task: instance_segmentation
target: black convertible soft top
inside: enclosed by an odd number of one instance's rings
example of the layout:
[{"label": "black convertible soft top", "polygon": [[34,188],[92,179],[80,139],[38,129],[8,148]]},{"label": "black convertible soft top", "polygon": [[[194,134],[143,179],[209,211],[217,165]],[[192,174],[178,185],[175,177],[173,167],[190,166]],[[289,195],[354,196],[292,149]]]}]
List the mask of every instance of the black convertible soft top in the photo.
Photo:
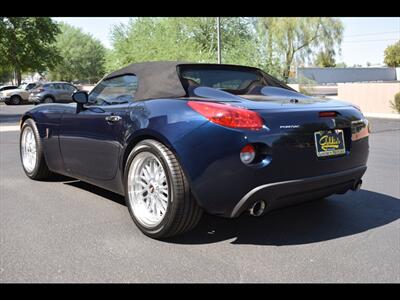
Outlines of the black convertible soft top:
[{"label": "black convertible soft top", "polygon": [[138,89],[135,95],[136,99],[172,98],[187,97],[187,92],[183,83],[179,75],[179,66],[183,65],[204,66],[214,66],[230,68],[246,68],[259,71],[263,76],[269,85],[280,87],[291,90],[293,89],[257,68],[234,65],[222,64],[215,64],[195,63],[180,61],[153,61],[151,62],[134,63],[124,67],[107,75],[102,79],[108,79],[119,76],[129,74],[137,76],[138,80]]}]

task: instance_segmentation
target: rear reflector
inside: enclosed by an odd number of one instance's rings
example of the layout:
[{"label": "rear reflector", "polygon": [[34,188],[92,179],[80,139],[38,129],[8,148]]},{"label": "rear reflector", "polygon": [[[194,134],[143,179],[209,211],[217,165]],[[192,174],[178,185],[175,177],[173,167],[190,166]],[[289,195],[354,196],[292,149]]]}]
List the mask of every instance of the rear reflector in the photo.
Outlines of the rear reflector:
[{"label": "rear reflector", "polygon": [[248,164],[249,164],[254,160],[255,156],[255,149],[253,145],[249,144],[242,148],[242,149],[240,153],[240,158],[243,163],[247,165]]},{"label": "rear reflector", "polygon": [[223,126],[233,128],[237,128],[253,130],[259,130],[263,127],[263,122],[261,118],[258,113],[249,110],[236,107],[224,104],[210,102],[192,101],[188,101],[188,104],[191,108],[205,117],[210,121]]},{"label": "rear reflector", "polygon": [[319,117],[336,117],[337,115],[337,113],[333,111],[327,111],[325,112],[319,112]]}]

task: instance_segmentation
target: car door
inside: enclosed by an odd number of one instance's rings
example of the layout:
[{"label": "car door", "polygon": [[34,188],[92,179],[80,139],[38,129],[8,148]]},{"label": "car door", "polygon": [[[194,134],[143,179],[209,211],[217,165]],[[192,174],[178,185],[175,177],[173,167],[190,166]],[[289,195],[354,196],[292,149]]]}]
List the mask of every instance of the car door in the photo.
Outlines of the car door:
[{"label": "car door", "polygon": [[34,83],[31,83],[27,84],[24,90],[25,91],[20,92],[19,94],[24,101],[27,101],[29,97],[30,92],[35,88],[36,88],[38,84]]},{"label": "car door", "polygon": [[89,95],[89,102],[80,112],[72,111],[68,111],[64,113],[61,119],[59,139],[60,141],[60,147],[66,171],[72,175],[97,180],[112,180],[115,176],[118,168],[119,156],[121,150],[124,137],[125,128],[129,118],[127,111],[128,106],[132,101],[137,88],[137,80],[135,75],[125,75],[101,81]]},{"label": "car door", "polygon": [[48,85],[48,94],[49,94],[54,97],[55,101],[57,102],[61,102],[62,97],[62,93],[63,91],[61,85],[62,84],[56,83],[52,83]]},{"label": "car door", "polygon": [[72,102],[72,95],[77,89],[73,86],[69,84],[65,83],[63,84],[62,85],[63,92],[62,101],[65,102]]}]

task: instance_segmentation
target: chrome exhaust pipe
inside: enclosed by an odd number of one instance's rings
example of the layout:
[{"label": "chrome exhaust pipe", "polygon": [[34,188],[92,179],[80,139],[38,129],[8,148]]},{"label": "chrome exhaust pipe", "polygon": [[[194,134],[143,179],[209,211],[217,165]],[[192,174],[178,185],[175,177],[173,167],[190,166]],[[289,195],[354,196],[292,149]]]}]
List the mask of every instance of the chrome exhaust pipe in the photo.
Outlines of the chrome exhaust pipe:
[{"label": "chrome exhaust pipe", "polygon": [[359,191],[361,188],[362,184],[362,180],[358,180],[360,181],[357,181],[354,185],[352,189],[354,191]]},{"label": "chrome exhaust pipe", "polygon": [[249,211],[250,215],[257,217],[261,216],[263,214],[266,207],[266,205],[264,201],[257,201],[250,207]]}]

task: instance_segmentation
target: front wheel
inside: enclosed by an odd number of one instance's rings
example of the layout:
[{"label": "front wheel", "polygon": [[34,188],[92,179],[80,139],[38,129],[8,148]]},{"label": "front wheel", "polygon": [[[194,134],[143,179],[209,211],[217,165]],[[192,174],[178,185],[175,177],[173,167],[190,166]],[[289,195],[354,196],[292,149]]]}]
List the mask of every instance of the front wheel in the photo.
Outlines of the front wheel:
[{"label": "front wheel", "polygon": [[42,143],[35,122],[31,119],[27,119],[23,124],[21,128],[20,141],[20,155],[22,164],[24,171],[29,178],[36,180],[41,180],[50,178],[53,174],[48,168],[45,160]]},{"label": "front wheel", "polygon": [[15,95],[11,97],[9,101],[10,104],[15,105],[20,105],[22,102],[22,100],[20,96]]},{"label": "front wheel", "polygon": [[135,223],[142,232],[150,237],[159,239],[176,235],[190,230],[196,226],[202,215],[202,210],[198,205],[196,201],[191,194],[189,186],[181,167],[175,156],[167,147],[155,140],[144,140],[136,145],[128,157],[125,169],[125,185],[126,203],[132,218]]}]

